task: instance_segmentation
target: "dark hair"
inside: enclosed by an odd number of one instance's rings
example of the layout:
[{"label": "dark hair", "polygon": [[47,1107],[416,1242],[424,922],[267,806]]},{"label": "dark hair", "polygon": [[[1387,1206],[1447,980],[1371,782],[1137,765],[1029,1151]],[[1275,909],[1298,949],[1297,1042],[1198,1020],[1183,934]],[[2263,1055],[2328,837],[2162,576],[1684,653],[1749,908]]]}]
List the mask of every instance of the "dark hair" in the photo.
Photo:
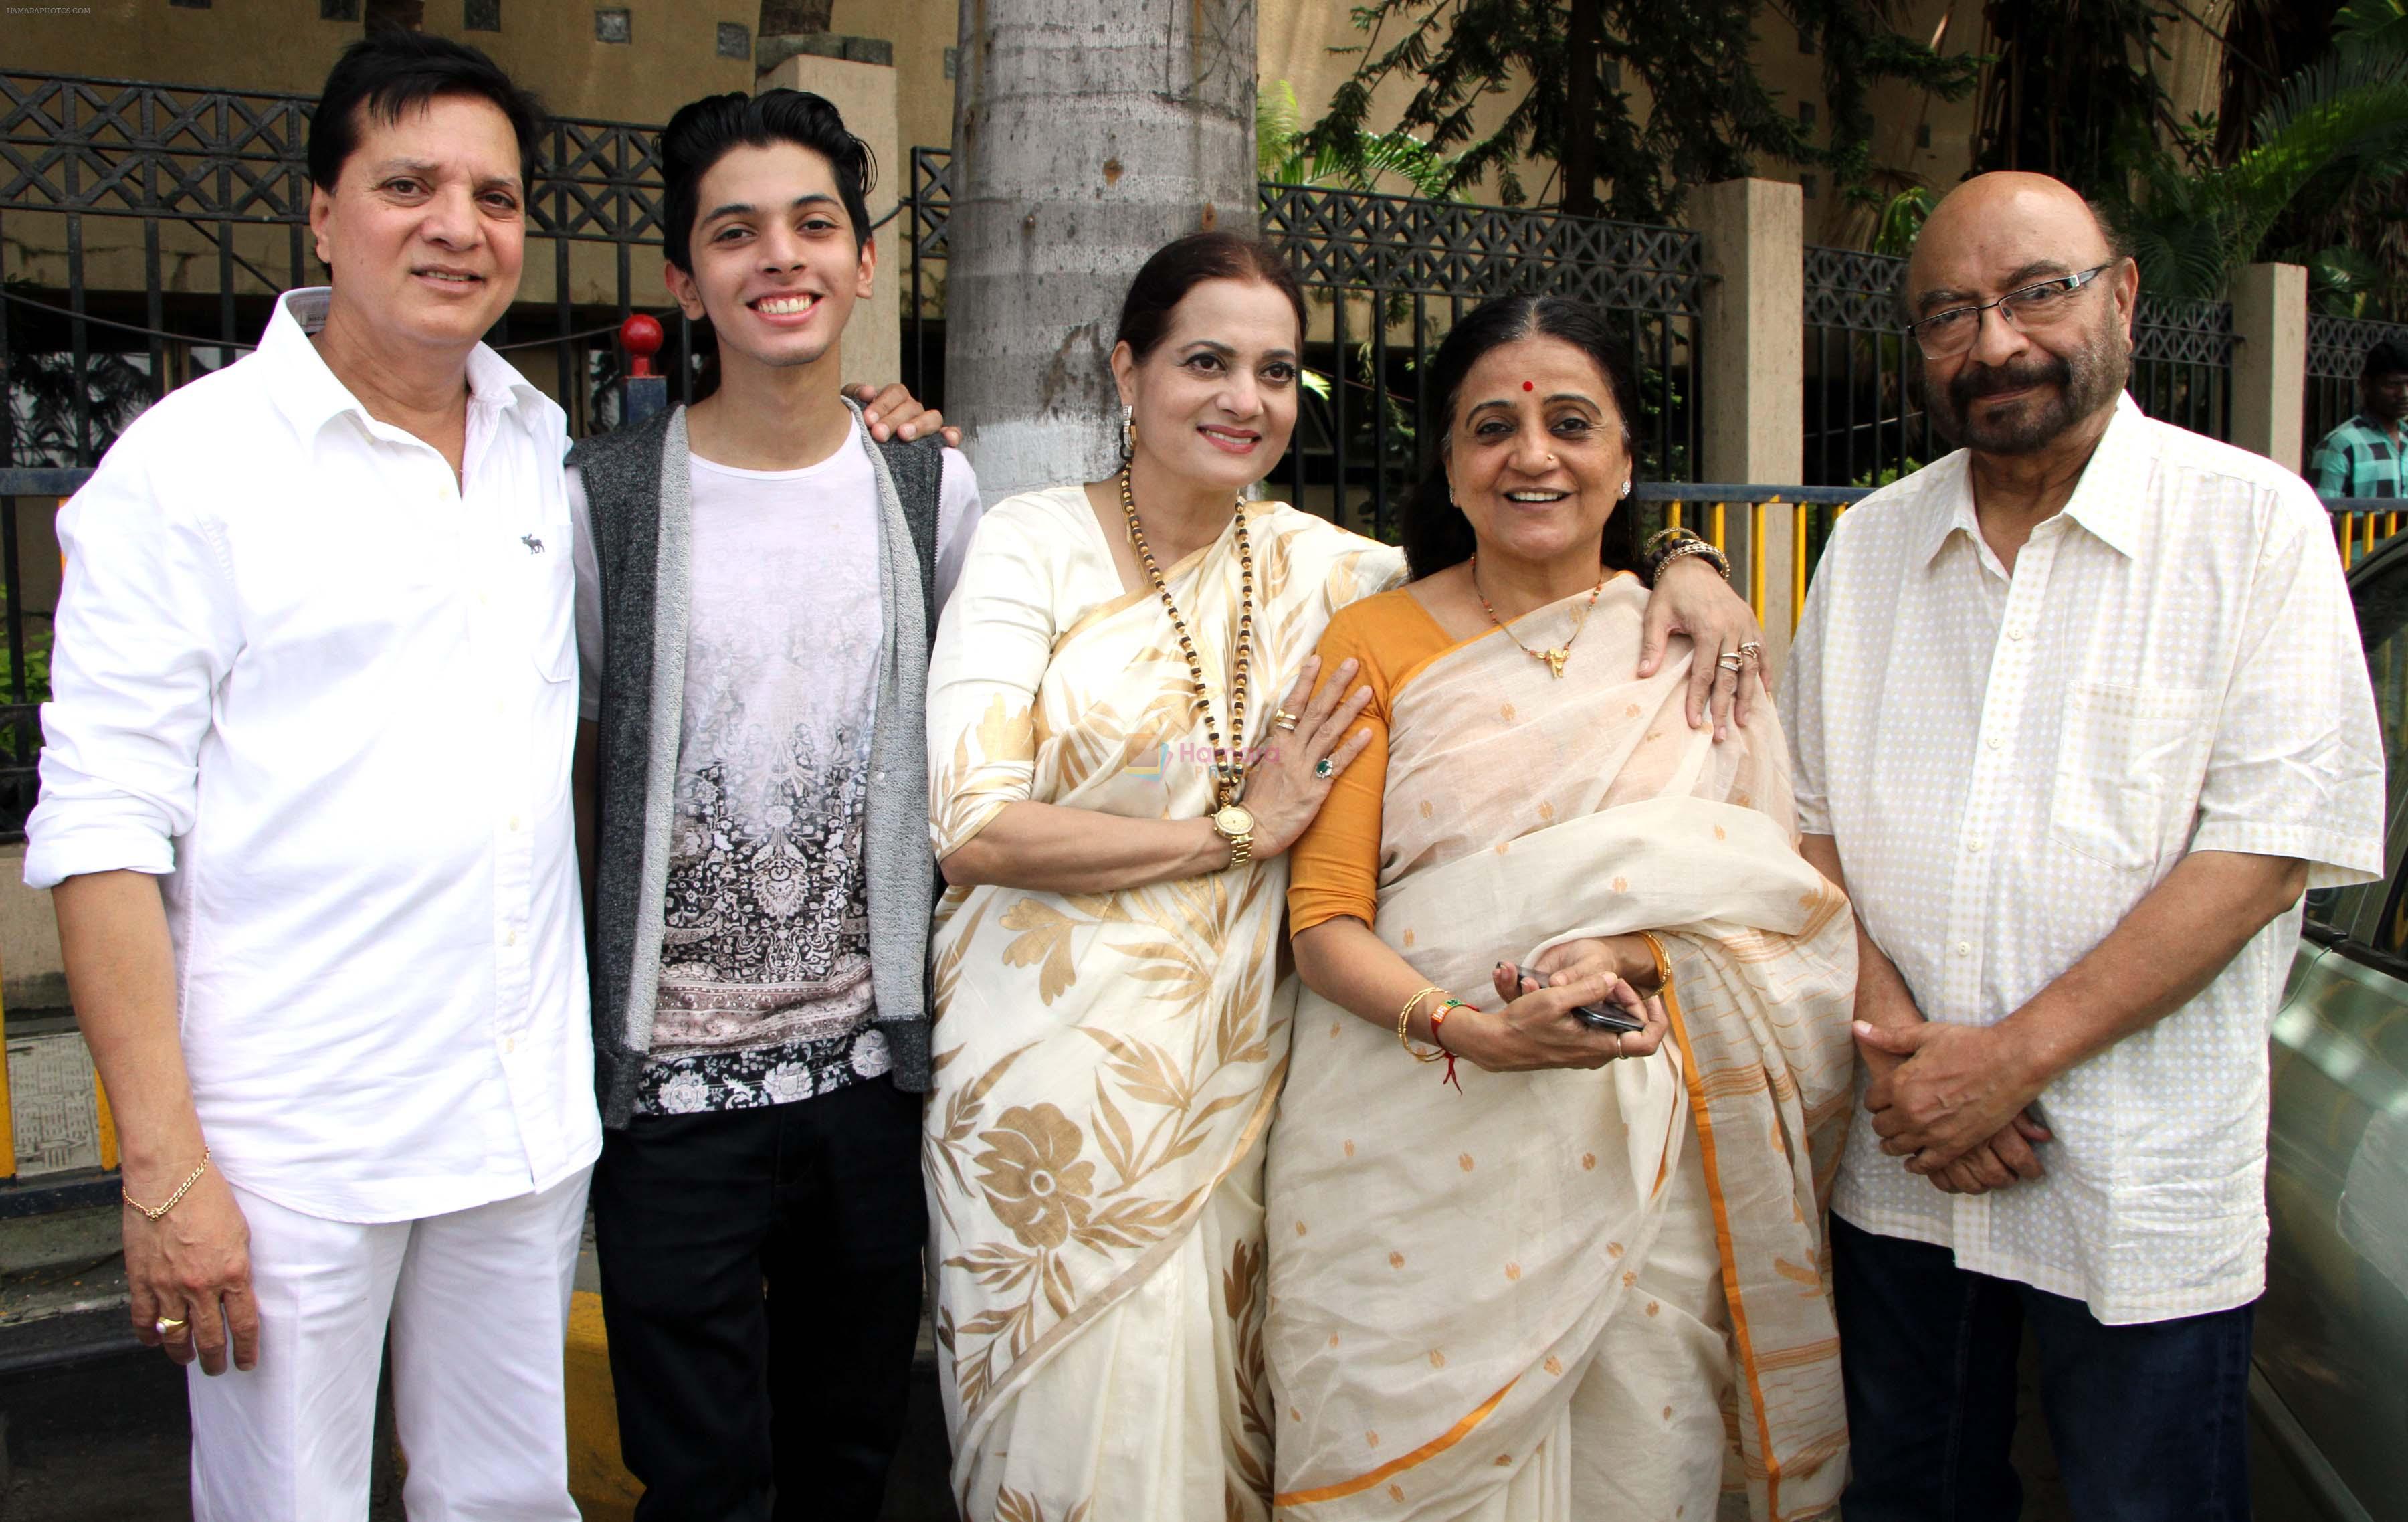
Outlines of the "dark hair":
[{"label": "dark hair", "polygon": [[1297,315],[1299,351],[1307,325],[1304,297],[1294,274],[1275,249],[1258,239],[1226,231],[1191,234],[1166,244],[1150,256],[1132,281],[1123,305],[1115,341],[1128,343],[1136,359],[1143,360],[1165,337],[1172,310],[1198,283],[1214,279],[1251,280],[1269,284],[1287,299]]},{"label": "dark hair", "polygon": [[661,132],[659,151],[664,189],[662,220],[665,256],[681,269],[691,270],[691,238],[698,213],[701,179],[712,166],[737,147],[767,148],[784,141],[818,153],[829,162],[857,247],[869,243],[872,234],[866,198],[874,182],[875,162],[869,145],[848,130],[836,106],[816,93],[779,88],[754,96],[737,92],[705,97],[680,108]]},{"label": "dark hair", "polygon": [[357,148],[364,121],[371,119],[390,125],[408,111],[441,98],[460,97],[485,100],[507,117],[518,144],[523,190],[533,194],[544,112],[536,96],[518,87],[488,55],[474,47],[424,33],[380,32],[346,49],[329,73],[310,122],[306,152],[307,172],[314,186],[332,193],[347,160]]},{"label": "dark hair", "polygon": [[2408,372],[2408,344],[2394,338],[2386,338],[2372,345],[2365,354],[2360,373],[2362,379],[2372,379],[2380,376]]},{"label": "dark hair", "polygon": [[[1632,459],[1632,483],[1637,485],[1637,386],[1631,366],[1602,313],[1587,304],[1563,295],[1521,295],[1495,298],[1473,309],[1451,329],[1430,363],[1426,393],[1432,401],[1424,476],[1406,501],[1399,523],[1411,577],[1418,580],[1467,560],[1477,547],[1469,521],[1454,506],[1445,472],[1462,386],[1469,369],[1492,349],[1528,337],[1544,337],[1567,342],[1585,353],[1603,374]],[[1600,549],[1603,564],[1613,570],[1635,568],[1640,556],[1639,517],[1632,497],[1618,502],[1604,528]]]}]

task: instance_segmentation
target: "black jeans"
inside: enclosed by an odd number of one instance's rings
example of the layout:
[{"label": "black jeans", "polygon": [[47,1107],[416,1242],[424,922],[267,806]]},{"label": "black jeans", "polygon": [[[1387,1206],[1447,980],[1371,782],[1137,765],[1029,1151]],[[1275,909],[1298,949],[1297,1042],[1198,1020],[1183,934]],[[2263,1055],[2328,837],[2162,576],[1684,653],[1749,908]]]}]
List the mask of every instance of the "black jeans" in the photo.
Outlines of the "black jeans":
[{"label": "black jeans", "polygon": [[2042,1405],[2073,1516],[2081,1522],[2249,1522],[2247,1396],[2252,1306],[2154,1323],[2111,1326],[2098,1322],[2083,1302],[1958,1269],[1949,1249],[1865,1232],[1835,1215],[1831,1219],[1835,1296],[1852,1446],[1852,1477],[1842,1504],[1846,1522],[2014,1522],[2021,1510],[2021,1485],[2010,1462],[2022,1329],[2028,1319],[2040,1357]]},{"label": "black jeans", "polygon": [[918,1162],[921,1101],[878,1078],[827,1095],[772,1107],[674,1116],[637,1116],[626,1129],[608,1131],[591,1193],[623,1458],[646,1489],[635,1511],[639,1522],[874,1522],[904,1423],[909,1375],[923,1304],[922,1252],[926,1216]]}]

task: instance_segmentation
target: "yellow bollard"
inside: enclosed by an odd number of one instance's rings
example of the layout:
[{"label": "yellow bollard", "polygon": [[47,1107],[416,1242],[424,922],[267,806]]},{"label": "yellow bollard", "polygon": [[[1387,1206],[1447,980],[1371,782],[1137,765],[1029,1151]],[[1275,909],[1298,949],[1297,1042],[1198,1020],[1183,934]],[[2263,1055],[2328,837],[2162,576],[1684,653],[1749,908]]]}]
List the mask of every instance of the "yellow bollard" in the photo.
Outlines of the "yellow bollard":
[{"label": "yellow bollard", "polygon": [[1683,526],[1683,504],[1678,500],[1674,500],[1668,504],[1666,524],[1668,527],[1678,528]]},{"label": "yellow bollard", "polygon": [[1764,618],[1765,601],[1764,549],[1768,503],[1751,504],[1748,582],[1750,608],[1760,627]]},{"label": "yellow bollard", "polygon": [[1791,544],[1792,599],[1791,604],[1791,629],[1793,636],[1802,617],[1802,610],[1807,595],[1807,565],[1806,547],[1810,523],[1810,510],[1806,504],[1800,503],[1793,507],[1793,529]]},{"label": "yellow bollard", "polygon": [[1726,503],[1717,501],[1712,507],[1710,541],[1717,551],[1727,556],[1727,539]]}]

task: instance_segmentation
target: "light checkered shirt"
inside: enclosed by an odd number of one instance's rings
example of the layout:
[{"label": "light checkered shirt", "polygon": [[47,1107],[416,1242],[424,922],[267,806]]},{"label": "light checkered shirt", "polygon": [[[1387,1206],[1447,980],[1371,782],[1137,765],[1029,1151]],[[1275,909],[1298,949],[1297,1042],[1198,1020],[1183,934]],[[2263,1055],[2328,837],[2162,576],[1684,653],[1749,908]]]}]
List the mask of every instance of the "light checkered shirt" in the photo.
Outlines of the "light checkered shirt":
[{"label": "light checkered shirt", "polygon": [[[2305,858],[2312,887],[2367,881],[2382,871],[2383,756],[2360,640],[2325,515],[2303,481],[2265,459],[2148,419],[2125,397],[2064,511],[2035,529],[2010,578],[1979,534],[1962,451],[1868,497],[1842,519],[1817,572],[1783,687],[1802,830],[1834,837],[1858,915],[1931,1019],[1988,1026],[2012,1013],[2102,940],[2190,849]],[[2276,917],[2192,1003],[2059,1076],[2038,1104],[2057,1140],[2039,1149],[2049,1176],[1983,1196],[1948,1196],[1882,1152],[1860,1107],[1844,1153],[1834,1208],[1867,1231],[1953,1247],[1958,1267],[2081,1299],[2111,1325],[2208,1313],[2250,1301],[2263,1287],[2269,1019],[2278,1003],[2300,927],[2298,910]]]}]

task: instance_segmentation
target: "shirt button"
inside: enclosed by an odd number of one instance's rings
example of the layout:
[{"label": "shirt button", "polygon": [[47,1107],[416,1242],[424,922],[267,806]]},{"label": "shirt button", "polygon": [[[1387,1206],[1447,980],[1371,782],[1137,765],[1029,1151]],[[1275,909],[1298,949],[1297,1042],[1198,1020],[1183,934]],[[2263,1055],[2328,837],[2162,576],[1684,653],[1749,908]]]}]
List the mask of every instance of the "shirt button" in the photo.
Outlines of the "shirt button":
[{"label": "shirt button", "polygon": [[1965,845],[1968,852],[1977,854],[1983,850],[1984,842],[1980,837],[1970,837],[1965,840]]},{"label": "shirt button", "polygon": [[1994,750],[2000,748],[2002,741],[2001,738],[1996,735],[1987,738],[1985,742],[1988,748]]},{"label": "shirt button", "polygon": [[2007,630],[2008,638],[2012,640],[2020,640],[2024,636],[2024,631],[2019,627],[2012,626]]},{"label": "shirt button", "polygon": [[1956,955],[1961,958],[1970,956],[1971,949],[1970,942],[1959,941],[1955,948]]},{"label": "shirt button", "polygon": [[519,939],[514,928],[506,934],[506,945],[514,946]]},{"label": "shirt button", "polygon": [[883,770],[879,770],[873,773],[873,780],[877,782],[882,782],[886,780],[886,772]]},{"label": "shirt button", "polygon": [[515,1053],[515,1041],[514,1038],[506,1039],[505,1045],[505,1050],[506,1054]]},{"label": "shirt button", "polygon": [[488,594],[481,591],[477,594],[476,598],[478,605],[481,607],[489,606],[490,600]]},{"label": "shirt button", "polygon": [[514,814],[509,819],[509,829],[514,833],[521,829],[521,816]]}]

